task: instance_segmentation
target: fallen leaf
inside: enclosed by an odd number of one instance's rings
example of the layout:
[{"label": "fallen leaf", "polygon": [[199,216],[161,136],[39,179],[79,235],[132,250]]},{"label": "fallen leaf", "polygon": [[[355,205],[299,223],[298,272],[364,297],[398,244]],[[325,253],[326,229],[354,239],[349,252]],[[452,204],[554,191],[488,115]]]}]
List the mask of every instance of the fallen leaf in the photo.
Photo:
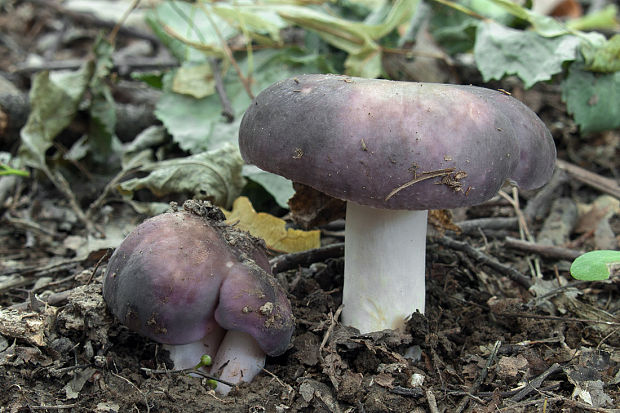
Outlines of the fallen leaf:
[{"label": "fallen leaf", "polygon": [[284,220],[263,212],[257,213],[252,206],[250,200],[246,197],[239,197],[234,201],[232,211],[224,211],[228,224],[235,225],[240,229],[244,230],[255,236],[263,239],[268,247],[273,250],[287,253],[303,251],[311,249],[320,247],[320,231],[316,230],[310,231],[306,231],[287,228]]}]

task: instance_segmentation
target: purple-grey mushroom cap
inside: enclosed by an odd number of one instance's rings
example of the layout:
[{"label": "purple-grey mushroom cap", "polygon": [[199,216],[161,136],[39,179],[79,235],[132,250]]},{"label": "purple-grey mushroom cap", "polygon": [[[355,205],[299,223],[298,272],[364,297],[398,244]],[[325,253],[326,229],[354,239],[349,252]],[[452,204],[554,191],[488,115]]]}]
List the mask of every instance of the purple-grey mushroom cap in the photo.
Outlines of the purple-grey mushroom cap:
[{"label": "purple-grey mushroom cap", "polygon": [[[294,328],[294,320],[289,300],[271,274],[267,257],[261,249],[244,238],[247,234],[232,229],[221,223],[215,227],[205,218],[186,211],[178,211],[160,215],[147,220],[130,233],[110,258],[103,285],[104,298],[111,312],[124,324],[134,331],[164,344],[186,344],[200,340],[218,325],[227,330],[238,330],[252,335],[264,352],[272,356],[282,354],[288,347]],[[236,237],[233,245],[229,243],[231,237]]]},{"label": "purple-grey mushroom cap", "polygon": [[551,134],[536,114],[516,99],[501,92],[472,86],[388,81],[331,75],[305,75],[275,83],[260,93],[246,112],[240,125],[239,144],[244,160],[261,168],[307,185],[336,198],[378,208],[395,209],[429,209],[452,208],[479,204],[494,196],[506,180],[512,180],[525,189],[535,189],[547,182],[554,170],[556,151]]}]

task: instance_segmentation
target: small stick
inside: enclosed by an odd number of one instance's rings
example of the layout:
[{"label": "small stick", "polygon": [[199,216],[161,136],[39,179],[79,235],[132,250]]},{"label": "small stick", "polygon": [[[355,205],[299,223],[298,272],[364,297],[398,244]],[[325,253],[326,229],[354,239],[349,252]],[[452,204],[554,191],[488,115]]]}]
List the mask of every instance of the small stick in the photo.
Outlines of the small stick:
[{"label": "small stick", "polygon": [[572,261],[581,255],[583,253],[577,250],[556,246],[539,244],[510,237],[505,237],[505,245],[509,247],[527,252],[531,252],[549,258],[568,260]]},{"label": "small stick", "polygon": [[385,197],[384,201],[388,202],[387,201],[399,192],[404,189],[419,182],[437,177],[446,176],[452,174],[455,170],[455,168],[445,168],[447,169],[436,170],[438,171],[423,172],[420,176],[416,176],[411,180],[405,183],[394,189]]},{"label": "small stick", "polygon": [[200,370],[193,367],[185,369],[177,370],[166,370],[168,369],[159,370],[151,369],[142,367],[141,370],[149,373],[156,374],[166,374],[170,373],[181,374],[196,374],[202,377],[207,379],[216,381],[231,387],[235,387],[236,384],[226,381],[214,376],[212,376]]},{"label": "small stick", "polygon": [[574,178],[583,183],[593,187],[614,197],[620,200],[620,186],[615,180],[601,176],[571,163],[559,159],[555,162],[557,167],[565,171]]},{"label": "small stick", "polygon": [[331,316],[331,322],[329,327],[323,338],[318,351],[318,356],[322,363],[324,359],[322,355],[322,351],[326,344],[335,327],[337,321],[342,311],[344,306],[340,305],[333,316]]},{"label": "small stick", "polygon": [[320,262],[330,258],[336,258],[344,256],[344,243],[336,243],[313,249],[301,252],[280,255],[270,260],[271,269],[274,274],[282,272],[301,266],[308,266],[316,262]]},{"label": "small stick", "polygon": [[541,386],[542,382],[549,376],[553,374],[562,369],[558,363],[555,363],[544,372],[533,380],[528,383],[525,388],[524,388],[515,395],[509,399],[514,402],[519,402]]},{"label": "small stick", "polygon": [[468,243],[457,241],[448,237],[445,236],[441,237],[433,237],[434,240],[443,246],[464,252],[473,259],[492,268],[497,271],[506,275],[511,279],[526,288],[531,287],[532,281],[520,272],[510,267],[499,262],[493,258],[481,252],[474,248]]},{"label": "small stick", "polygon": [[526,313],[494,313],[494,315],[499,316],[512,317],[527,318],[538,319],[553,320],[565,322],[577,322],[597,324],[603,324],[613,326],[620,326],[620,322],[600,320],[587,319],[570,317],[550,316],[530,314]]},{"label": "small stick", "polygon": [[286,388],[289,393],[293,392],[294,391],[293,387],[288,384],[283,382],[280,378],[270,371],[264,368],[262,370],[269,375],[275,379],[282,387]]},{"label": "small stick", "polygon": [[147,413],[150,412],[150,406],[148,402],[148,399],[145,393],[136,385],[128,379],[118,374],[111,371],[110,373],[118,378],[123,380],[132,386],[137,390],[139,394],[143,396],[145,405],[146,405]]},{"label": "small stick", "polygon": [[556,198],[556,193],[559,187],[566,183],[568,179],[567,173],[557,167],[553,175],[548,183],[535,194],[535,196],[528,200],[526,207],[522,210],[527,220],[531,223],[537,220],[543,219],[546,215],[552,202]]},{"label": "small stick", "polygon": [[466,408],[468,403],[470,399],[470,395],[475,395],[486,378],[488,374],[488,371],[497,356],[499,350],[501,346],[501,340],[496,341],[492,350],[489,356],[485,365],[471,387],[468,395],[463,398],[457,407],[455,411],[456,413],[460,413]]},{"label": "small stick", "polygon": [[215,83],[215,88],[222,106],[222,114],[226,119],[227,123],[233,123],[235,116],[235,114],[225,89],[223,83],[220,71],[218,60],[213,58],[209,60]]},{"label": "small stick", "polygon": [[[73,21],[88,27],[95,27],[113,29],[116,24],[114,21],[103,20],[90,13],[80,12],[74,11],[66,8],[54,1],[44,0],[29,0],[27,1],[38,6],[52,9],[57,13],[61,14],[68,17]],[[154,35],[131,27],[122,26],[118,28],[118,33],[127,36],[149,41],[152,45],[159,45],[161,44],[158,38]]]},{"label": "small stick", "polygon": [[430,388],[429,387],[426,391],[426,397],[428,405],[431,413],[439,413],[439,410],[437,405],[435,396]]},{"label": "small stick", "polygon": [[454,223],[461,229],[462,233],[469,234],[477,233],[478,229],[487,230],[506,230],[518,228],[518,219],[515,217],[493,217],[491,218],[483,218],[467,220]]}]

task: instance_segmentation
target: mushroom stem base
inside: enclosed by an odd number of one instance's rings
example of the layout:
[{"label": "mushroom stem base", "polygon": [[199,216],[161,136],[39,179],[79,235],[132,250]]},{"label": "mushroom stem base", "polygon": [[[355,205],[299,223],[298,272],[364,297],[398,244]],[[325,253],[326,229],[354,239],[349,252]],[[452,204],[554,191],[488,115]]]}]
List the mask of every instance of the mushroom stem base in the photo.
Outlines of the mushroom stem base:
[{"label": "mushroom stem base", "polygon": [[345,238],[345,260],[342,323],[358,328],[361,333],[402,328],[409,316],[417,310],[423,313],[425,308],[425,256],[427,211],[382,210],[347,202]]},{"label": "mushroom stem base", "polygon": [[226,331],[218,326],[209,329],[207,335],[198,341],[186,344],[176,345],[164,344],[163,348],[169,352],[169,357],[173,363],[174,369],[181,370],[195,367],[199,363],[202,356],[206,354],[212,357],[215,355]]},{"label": "mushroom stem base", "polygon": [[[249,334],[238,331],[229,330],[220,344],[217,354],[214,358],[210,373],[223,380],[234,384],[238,384],[242,382],[251,382],[256,375],[261,372],[264,366],[266,356],[254,338]],[[231,389],[231,387],[222,383],[218,383],[215,391],[226,396]]]}]

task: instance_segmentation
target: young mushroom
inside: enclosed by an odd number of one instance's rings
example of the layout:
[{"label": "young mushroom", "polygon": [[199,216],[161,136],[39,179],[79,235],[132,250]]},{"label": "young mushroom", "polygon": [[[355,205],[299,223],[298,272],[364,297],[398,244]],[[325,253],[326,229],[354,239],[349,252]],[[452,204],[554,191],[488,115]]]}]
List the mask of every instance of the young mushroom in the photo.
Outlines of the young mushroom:
[{"label": "young mushroom", "polygon": [[552,176],[556,152],[551,135],[541,120],[522,103],[502,92],[471,86],[402,82],[357,78],[333,75],[305,75],[275,83],[259,94],[245,113],[240,129],[239,140],[242,155],[246,162],[304,184],[347,202],[345,241],[345,267],[342,321],[364,332],[400,328],[414,311],[425,311],[425,251],[427,210],[452,208],[479,204],[494,196],[507,179],[528,190],[540,187]]},{"label": "young mushroom", "polygon": [[[256,239],[223,223],[223,213],[206,203],[187,201],[182,209],[148,219],[131,232],[110,258],[103,284],[103,296],[110,310],[127,327],[166,346],[176,369],[192,368],[198,364],[203,354],[210,354],[214,358],[210,372],[221,380],[234,384],[251,381],[263,368],[266,354],[272,356],[280,355],[287,349],[294,329],[294,320],[289,302],[285,293],[272,276],[268,261],[261,243]],[[230,390],[229,385],[218,384],[216,391],[225,394]]]}]

